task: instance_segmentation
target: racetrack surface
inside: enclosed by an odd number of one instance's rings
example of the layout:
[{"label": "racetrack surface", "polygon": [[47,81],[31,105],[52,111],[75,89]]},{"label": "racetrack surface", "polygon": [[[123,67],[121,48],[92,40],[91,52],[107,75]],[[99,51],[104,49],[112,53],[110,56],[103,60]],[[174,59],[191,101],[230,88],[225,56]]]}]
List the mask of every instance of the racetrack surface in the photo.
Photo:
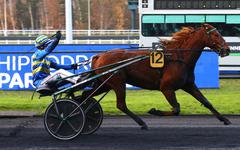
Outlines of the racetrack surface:
[{"label": "racetrack surface", "polygon": [[[181,150],[182,149],[240,149],[240,116],[227,116],[233,124],[228,126],[224,125],[212,116],[187,116],[165,117],[142,116],[141,118],[148,124],[150,130],[146,131],[141,130],[137,124],[131,119],[125,116],[108,117],[110,116],[104,118],[102,125],[98,131],[91,135],[81,135],[70,141],[62,141],[54,139],[45,131],[43,123],[43,118],[39,117],[25,118],[0,118],[0,149],[59,149],[78,150],[76,149],[91,150],[112,150],[110,149],[119,150],[125,149],[134,150],[144,150],[167,149]],[[20,124],[27,125],[23,128],[19,128],[16,131],[16,126]]]}]

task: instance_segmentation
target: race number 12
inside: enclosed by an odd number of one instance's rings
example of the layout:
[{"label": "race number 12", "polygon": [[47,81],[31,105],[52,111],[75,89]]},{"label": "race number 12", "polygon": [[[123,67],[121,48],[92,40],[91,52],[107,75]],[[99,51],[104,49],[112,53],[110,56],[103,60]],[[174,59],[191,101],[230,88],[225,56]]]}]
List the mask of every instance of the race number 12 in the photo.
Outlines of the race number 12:
[{"label": "race number 12", "polygon": [[150,66],[154,68],[162,68],[164,65],[164,56],[163,52],[151,52],[150,55]]}]

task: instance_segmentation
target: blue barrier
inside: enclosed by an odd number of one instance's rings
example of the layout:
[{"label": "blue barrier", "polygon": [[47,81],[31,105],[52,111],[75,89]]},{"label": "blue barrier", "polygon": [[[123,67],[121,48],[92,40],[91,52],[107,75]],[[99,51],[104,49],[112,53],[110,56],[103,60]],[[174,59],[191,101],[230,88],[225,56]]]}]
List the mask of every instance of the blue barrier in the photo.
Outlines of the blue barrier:
[{"label": "blue barrier", "polygon": [[[32,84],[31,63],[32,61],[30,56],[34,53],[29,51],[34,45],[5,45],[0,47],[0,90],[31,90],[34,88]],[[99,53],[103,51],[121,48],[131,49],[131,47],[137,47],[137,45],[117,44],[107,44],[101,45],[95,44],[89,45],[59,45],[54,52],[49,56],[58,63],[63,64],[70,64],[81,61],[86,60]],[[218,88],[219,86],[218,60],[218,56],[215,53],[203,52],[203,53],[198,62],[195,71],[196,79],[196,83],[198,87],[203,88]],[[83,71],[89,70],[91,66],[85,66],[80,70],[76,73]]]},{"label": "blue barrier", "polygon": [[219,88],[219,73],[218,62],[218,58],[219,58],[217,54],[213,52],[203,52],[198,61],[196,65],[195,72],[195,81],[196,85],[200,88]]}]

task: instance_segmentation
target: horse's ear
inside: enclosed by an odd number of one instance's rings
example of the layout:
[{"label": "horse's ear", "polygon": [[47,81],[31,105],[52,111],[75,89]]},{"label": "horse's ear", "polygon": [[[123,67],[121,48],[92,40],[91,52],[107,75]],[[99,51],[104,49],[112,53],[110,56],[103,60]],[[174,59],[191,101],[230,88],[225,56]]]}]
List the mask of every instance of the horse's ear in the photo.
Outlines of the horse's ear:
[{"label": "horse's ear", "polygon": [[207,30],[209,29],[209,28],[208,24],[204,23],[201,25],[201,26]]}]

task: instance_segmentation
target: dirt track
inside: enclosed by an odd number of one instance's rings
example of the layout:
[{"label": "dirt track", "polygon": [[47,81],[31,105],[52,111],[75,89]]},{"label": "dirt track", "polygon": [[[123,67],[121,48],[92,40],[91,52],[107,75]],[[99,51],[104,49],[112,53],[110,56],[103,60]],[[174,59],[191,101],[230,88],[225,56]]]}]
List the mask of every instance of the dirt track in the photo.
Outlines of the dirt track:
[{"label": "dirt track", "polygon": [[[92,135],[81,135],[75,139],[70,141],[61,141],[53,139],[44,129],[42,118],[0,118],[0,149],[66,149],[70,150],[72,149],[95,150],[99,149],[106,150],[112,149],[116,150],[125,149],[133,150],[166,149],[204,149],[208,148],[213,149],[224,149],[228,148],[235,149],[240,149],[240,116],[231,116],[227,117],[232,121],[233,124],[229,126],[225,126],[213,117],[209,116],[180,116],[176,117],[142,117],[149,126],[149,131],[142,131],[132,120],[127,117],[105,117],[102,126],[97,132]],[[16,135],[12,134],[16,126],[21,123],[26,123],[28,120],[28,127],[19,129]]]}]

